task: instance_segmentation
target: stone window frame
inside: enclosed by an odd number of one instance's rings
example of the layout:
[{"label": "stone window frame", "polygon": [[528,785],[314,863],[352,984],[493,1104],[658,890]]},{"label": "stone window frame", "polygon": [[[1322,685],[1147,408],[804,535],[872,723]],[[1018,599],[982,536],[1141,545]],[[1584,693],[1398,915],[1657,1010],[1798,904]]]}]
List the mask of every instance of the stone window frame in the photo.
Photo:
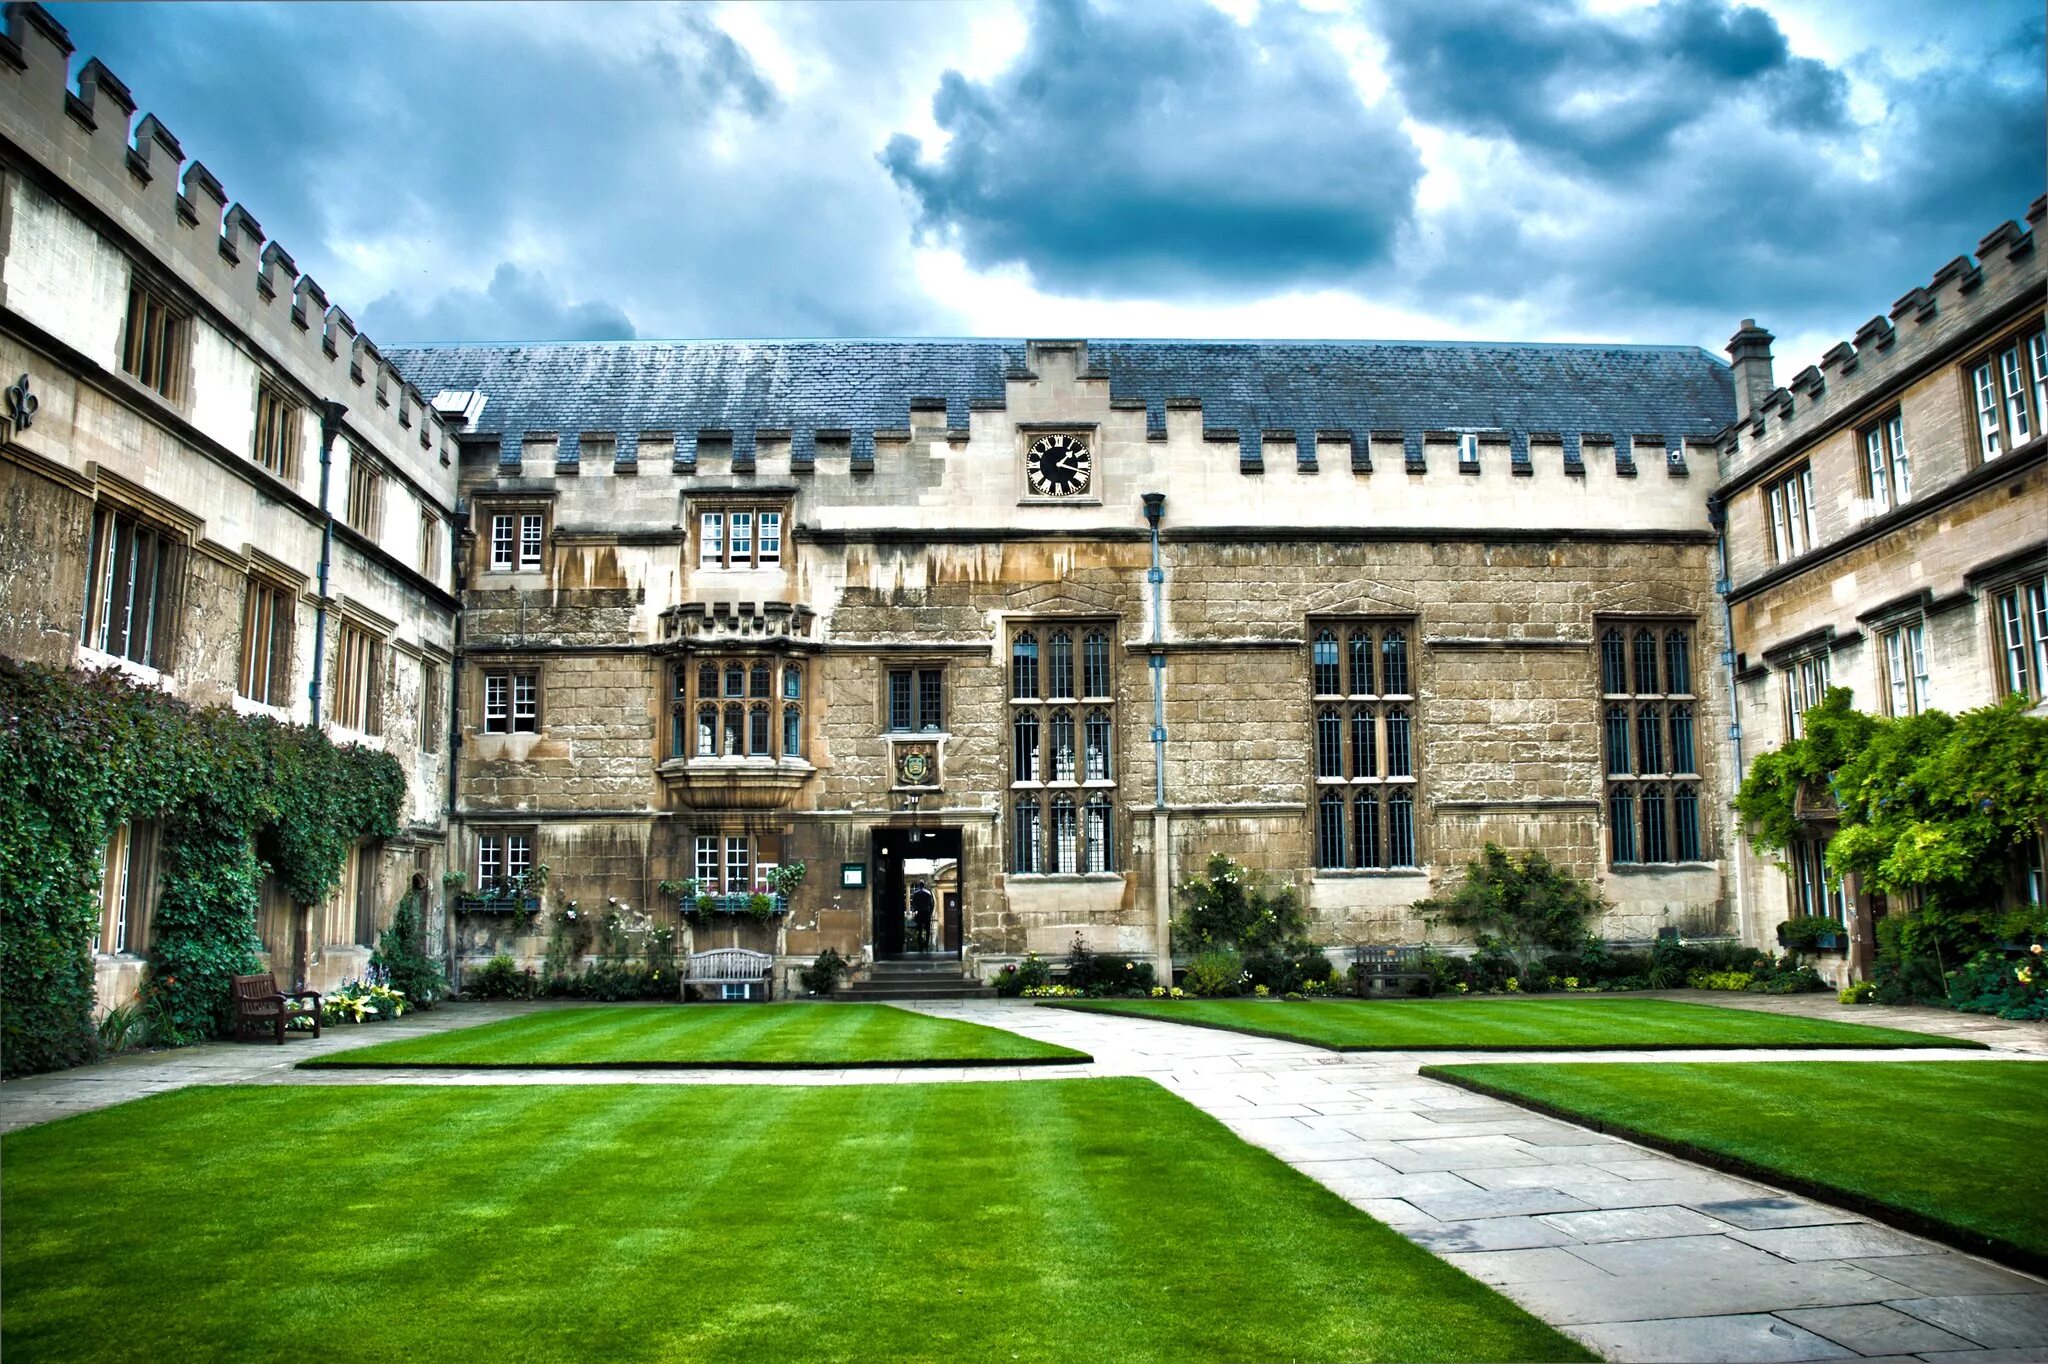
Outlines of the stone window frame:
[{"label": "stone window frame", "polygon": [[1878,657],[1886,715],[1896,718],[1913,716],[1928,708],[1931,677],[1926,659],[1926,640],[1927,622],[1923,614],[1916,614],[1887,622],[1878,633]]},{"label": "stone window frame", "polygon": [[[1115,617],[1092,615],[1017,615],[1005,620],[1003,648],[1008,744],[1006,874],[1050,878],[1121,875],[1122,842],[1115,804],[1121,781],[1114,648],[1118,627]],[[1054,642],[1064,635],[1068,647],[1063,674],[1055,663]],[[1054,748],[1057,734],[1066,733],[1068,760],[1063,767]],[[1054,696],[1052,682],[1065,679],[1066,691],[1090,694]],[[1023,745],[1026,732],[1031,735],[1028,764]],[[1091,655],[1091,641],[1100,638],[1102,649]]]},{"label": "stone window frame", "polygon": [[1904,434],[1902,410],[1896,406],[1857,431],[1857,445],[1861,455],[1861,478],[1864,492],[1880,513],[1905,504],[1913,498],[1909,447]]},{"label": "stone window frame", "polygon": [[131,270],[129,294],[121,332],[120,369],[136,381],[175,406],[183,406],[191,388],[189,377],[194,311],[173,298],[171,289],[144,276],[138,267]]},{"label": "stone window frame", "polygon": [[[305,582],[253,563],[246,580],[236,693],[248,700],[285,710],[293,704],[292,679],[295,656],[298,599]],[[263,645],[260,657],[255,648],[260,639]]]},{"label": "stone window frame", "polygon": [[1832,838],[1818,834],[1808,834],[1794,838],[1785,849],[1781,863],[1787,878],[1788,916],[1806,915],[1832,919],[1845,925],[1848,918],[1848,898],[1845,885],[1838,877],[1831,882],[1824,855]]},{"label": "stone window frame", "polygon": [[1781,680],[1780,684],[1784,713],[1782,736],[1787,742],[1804,738],[1804,714],[1823,700],[1826,690],[1833,685],[1830,647],[1824,644],[1803,651],[1785,661],[1780,667]]},{"label": "stone window frame", "polygon": [[1606,860],[1610,870],[1700,865],[1712,861],[1711,826],[1704,813],[1710,754],[1701,734],[1705,700],[1700,690],[1698,619],[1684,616],[1603,614],[1595,617],[1592,658],[1600,710],[1600,741]]},{"label": "stone window frame", "polygon": [[1760,490],[1764,505],[1764,522],[1774,563],[1782,564],[1794,561],[1814,551],[1819,546],[1814,501],[1814,484],[1810,461],[1803,459],[1762,483]]},{"label": "stone window frame", "polygon": [[125,821],[109,830],[109,836],[101,851],[100,909],[91,946],[93,956],[141,957],[147,952],[158,883],[157,860],[161,825],[155,821]]},{"label": "stone window frame", "polygon": [[[680,657],[669,667],[669,760],[693,762],[732,761],[807,762],[809,699],[814,683],[804,658],[781,653],[709,649]],[[708,720],[711,751],[705,752]],[[797,743],[789,744],[793,724]]]},{"label": "stone window frame", "polygon": [[[471,864],[476,870],[476,892],[487,894],[538,865],[538,827],[531,824],[494,824],[472,826],[472,851]],[[524,857],[523,863],[515,855],[515,851]],[[494,869],[496,875],[486,875]]]},{"label": "stone window frame", "polygon": [[1990,638],[1995,657],[1994,671],[2000,699],[2022,694],[2037,704],[2048,697],[2048,572],[2037,561],[2028,572],[1986,586],[1983,595],[1990,611]]},{"label": "stone window frame", "polygon": [[[884,735],[945,737],[949,734],[951,680],[947,661],[943,658],[889,657],[879,672],[878,713],[878,731]],[[907,690],[905,701],[910,723],[902,727],[895,723],[895,684],[898,677],[905,677]],[[924,725],[927,699],[935,700],[938,723],[930,726]],[[936,688],[936,698],[926,696],[928,683]]]},{"label": "stone window frame", "polygon": [[[188,551],[192,548],[196,523],[180,524],[163,515],[150,498],[126,496],[103,472],[88,527],[85,594],[81,609],[79,642],[82,649],[166,676],[171,676],[183,605]],[[122,605],[117,628],[118,571],[133,580],[136,566],[144,561],[146,544],[151,576],[147,617],[138,646],[135,615],[136,599],[131,588]]]},{"label": "stone window frame", "polygon": [[353,530],[375,543],[381,536],[387,488],[390,478],[376,456],[364,448],[351,442],[349,446],[349,470],[343,521]]},{"label": "stone window frame", "polygon": [[263,375],[258,381],[256,416],[251,455],[254,462],[288,484],[296,482],[303,437],[304,405],[291,395],[282,384]]},{"label": "stone window frame", "polygon": [[423,657],[420,661],[420,728],[418,747],[422,754],[437,755],[442,751],[447,668],[439,657]]},{"label": "stone window frame", "polygon": [[389,631],[346,614],[337,622],[337,638],[332,667],[332,707],[327,717],[333,724],[374,738],[383,735],[384,699],[391,651]]},{"label": "stone window frame", "polygon": [[430,579],[438,580],[437,563],[441,556],[443,523],[439,513],[429,506],[422,504],[418,507],[419,517],[419,558],[422,573]]},{"label": "stone window frame", "polygon": [[[789,561],[790,498],[758,495],[705,494],[692,497],[689,502],[690,568],[697,572],[782,572]],[[742,514],[749,519],[744,562],[736,562],[734,520]],[[771,538],[763,533],[769,518],[774,519],[775,533]],[[718,529],[715,540],[711,533],[714,518]]]},{"label": "stone window frame", "polygon": [[483,669],[478,692],[477,732],[486,735],[537,734],[544,733],[544,671],[538,662],[517,664],[506,663],[489,665]]},{"label": "stone window frame", "polygon": [[[530,574],[551,572],[554,547],[554,497],[545,495],[487,495],[476,498],[471,521],[477,528],[473,570],[480,575]],[[499,563],[495,554],[499,518],[509,518],[508,562]],[[530,559],[523,553],[530,519],[538,518],[538,554]]]},{"label": "stone window frame", "polygon": [[2048,333],[2037,317],[2010,330],[1970,355],[1960,367],[1967,426],[1972,434],[1977,461],[1982,464],[2009,454],[2015,449],[2041,439],[2048,416]]},{"label": "stone window frame", "polygon": [[1337,873],[1412,873],[1427,865],[1420,812],[1424,809],[1419,690],[1420,618],[1408,613],[1309,617],[1304,631],[1309,732],[1309,811],[1312,863],[1316,876]]}]

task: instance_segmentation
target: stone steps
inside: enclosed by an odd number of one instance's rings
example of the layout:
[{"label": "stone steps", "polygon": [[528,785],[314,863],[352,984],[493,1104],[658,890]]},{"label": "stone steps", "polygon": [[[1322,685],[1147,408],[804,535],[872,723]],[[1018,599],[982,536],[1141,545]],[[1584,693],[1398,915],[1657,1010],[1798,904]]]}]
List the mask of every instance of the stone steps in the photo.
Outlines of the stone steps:
[{"label": "stone steps", "polygon": [[874,964],[867,979],[848,983],[835,992],[834,998],[853,1001],[880,1001],[934,999],[982,999],[996,997],[993,989],[962,969],[957,960],[941,959],[928,961],[885,961]]}]

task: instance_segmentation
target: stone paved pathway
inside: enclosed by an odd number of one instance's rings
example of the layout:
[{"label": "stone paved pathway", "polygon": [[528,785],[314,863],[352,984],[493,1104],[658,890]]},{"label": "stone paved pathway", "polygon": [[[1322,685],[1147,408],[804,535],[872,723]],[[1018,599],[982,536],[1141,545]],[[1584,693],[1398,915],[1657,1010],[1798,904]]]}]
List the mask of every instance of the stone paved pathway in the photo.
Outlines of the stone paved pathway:
[{"label": "stone paved pathway", "polygon": [[[513,1016],[551,1004],[456,1005],[376,1027],[335,1029],[317,1043],[214,1044],[0,1084],[0,1131],[195,1083],[425,1084],[700,1083],[797,1084],[1025,1081],[1077,1075],[1140,1075],[1152,1078],[1352,1202],[1615,1361],[1793,1361],[1854,1358],[2007,1364],[2048,1360],[2048,1283],[1844,1212],[1418,1076],[1420,1064],[1509,1059],[1499,1054],[1415,1053],[1334,1054],[1304,1045],[1163,1023],[990,1001],[906,1005],[1089,1051],[1096,1061],[1078,1066],[789,1071],[296,1072],[290,1066],[307,1055]],[[1857,1019],[1991,1042],[1999,1051],[1516,1053],[1515,1061],[1719,1061],[1821,1059],[1849,1065],[1937,1059],[2026,1059],[2048,1054],[2048,1028],[1918,1009],[1857,1012]],[[1831,999],[1740,997],[1728,1004],[1841,1018]]]}]

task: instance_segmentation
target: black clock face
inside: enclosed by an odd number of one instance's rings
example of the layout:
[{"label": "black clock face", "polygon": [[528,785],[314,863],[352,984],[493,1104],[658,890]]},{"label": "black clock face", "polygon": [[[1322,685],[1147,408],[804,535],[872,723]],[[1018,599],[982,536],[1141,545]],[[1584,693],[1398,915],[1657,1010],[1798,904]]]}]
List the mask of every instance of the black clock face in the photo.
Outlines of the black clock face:
[{"label": "black clock face", "polygon": [[1032,444],[1027,460],[1027,480],[1031,494],[1042,496],[1073,496],[1086,492],[1090,485],[1092,470],[1092,455],[1084,440],[1071,435],[1057,434],[1040,437]]}]

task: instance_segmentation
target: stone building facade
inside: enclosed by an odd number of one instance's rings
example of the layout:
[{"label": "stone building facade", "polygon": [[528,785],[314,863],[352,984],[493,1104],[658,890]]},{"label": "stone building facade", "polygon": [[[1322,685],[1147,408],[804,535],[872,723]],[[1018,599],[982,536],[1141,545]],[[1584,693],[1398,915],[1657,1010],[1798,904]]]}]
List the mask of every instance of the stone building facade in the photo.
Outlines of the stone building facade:
[{"label": "stone building facade", "polygon": [[[442,347],[394,351],[396,366],[443,411],[473,414],[458,436],[464,508],[457,814],[471,884],[544,862],[550,903],[674,913],[664,882],[743,892],[794,860],[811,873],[785,916],[696,923],[691,940],[769,948],[790,969],[827,946],[853,957],[929,948],[992,964],[1082,939],[1098,949],[1156,956],[1176,885],[1221,851],[1301,888],[1325,943],[1417,941],[1426,933],[1409,908],[1490,841],[1541,850],[1601,884],[1616,937],[1729,925],[1727,715],[1714,662],[1724,647],[1707,504],[1715,437],[1733,416],[1729,368],[1694,348],[1043,340],[873,343],[649,343]],[[457,917],[460,958],[541,951],[541,927],[484,905]],[[1608,773],[1602,739],[1616,708],[1652,745],[1623,772]],[[954,888],[923,936],[907,898],[921,876],[943,871]]]},{"label": "stone building facade", "polygon": [[[319,987],[354,974],[406,885],[446,886],[431,925],[456,970],[501,950],[538,962],[551,917],[517,912],[545,866],[544,905],[679,927],[685,943],[773,950],[785,979],[818,952],[957,955],[978,971],[1071,942],[1157,959],[1180,884],[1221,851],[1301,890],[1324,944],[1420,942],[1433,934],[1411,911],[1488,842],[1541,851],[1599,884],[1611,937],[1737,932],[1758,943],[1809,888],[1744,849],[1727,813],[1745,758],[1786,730],[1790,689],[1853,679],[1864,698],[1959,709],[2042,684],[2041,272],[2035,207],[1780,390],[1764,332],[1746,324],[1725,363],[1693,347],[1341,342],[1241,343],[1081,340],[485,345],[379,350],[97,61],[69,81],[64,31],[36,6],[10,6],[0,49],[0,377],[16,387],[0,443],[0,653],[50,664],[116,667],[192,700],[274,715],[395,752],[410,775],[403,837],[360,853],[333,904],[297,907],[267,895],[260,933],[276,970]],[[102,999],[132,992],[148,944],[148,829],[109,847]],[[683,916],[682,885],[735,909],[798,861],[809,875],[770,915]]]},{"label": "stone building facade", "polygon": [[[1714,496],[1725,526],[1727,597],[1735,654],[1729,674],[1744,761],[1799,734],[1802,713],[1829,684],[1851,688],[1858,708],[1881,714],[1968,710],[2021,693],[2042,713],[2048,684],[2048,344],[2044,337],[2044,262],[2036,241],[2048,200],[2036,199],[2022,223],[2006,222],[1956,258],[1781,387],[1772,378],[1771,334],[1746,321],[1731,342],[1738,416],[1721,443],[1721,485]],[[1818,809],[1810,836],[1779,858],[1736,850],[1744,933],[1763,942],[1789,913],[1821,914],[1844,920],[1843,950],[1830,959],[1837,975],[1861,974],[1873,948],[1872,925],[1886,908],[1854,883],[1829,887],[1820,860],[1833,825]],[[2010,892],[2016,902],[2043,900],[2043,850],[2038,839],[2016,859]]]},{"label": "stone building facade", "polygon": [[[453,437],[422,397],[285,252],[153,115],[140,118],[128,89],[95,60],[67,86],[71,42],[40,7],[12,5],[0,40],[0,366],[8,392],[0,455],[0,654],[50,665],[117,669],[187,700],[304,724],[316,718],[333,738],[393,752],[409,776],[400,838],[359,851],[329,904],[295,905],[267,885],[258,930],[276,973],[323,987],[360,973],[392,905],[415,874],[437,885],[449,836],[448,721],[454,675],[456,476]],[[131,998],[146,960],[153,892],[153,829],[131,824],[109,845],[102,928],[94,947],[103,1005]]]}]

